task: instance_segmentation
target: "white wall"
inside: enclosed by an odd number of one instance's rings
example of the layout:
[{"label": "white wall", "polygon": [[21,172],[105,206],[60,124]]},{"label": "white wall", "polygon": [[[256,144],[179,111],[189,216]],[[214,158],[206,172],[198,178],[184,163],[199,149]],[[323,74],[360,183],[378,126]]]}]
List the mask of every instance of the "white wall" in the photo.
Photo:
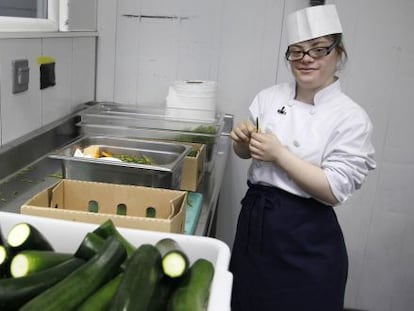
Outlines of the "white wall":
[{"label": "white wall", "polygon": [[[25,38],[0,38],[0,123],[1,145],[12,141],[68,114],[79,104],[93,100],[95,95],[95,73],[96,39],[94,35],[87,37],[68,37],[67,34],[61,37],[29,37]],[[30,67],[29,88],[26,92],[12,94],[12,61],[17,59],[27,59]],[[56,61],[55,69],[56,81],[55,86],[40,90],[40,67],[37,63],[37,58],[42,55],[54,57]],[[7,37],[13,37],[10,33]]]}]

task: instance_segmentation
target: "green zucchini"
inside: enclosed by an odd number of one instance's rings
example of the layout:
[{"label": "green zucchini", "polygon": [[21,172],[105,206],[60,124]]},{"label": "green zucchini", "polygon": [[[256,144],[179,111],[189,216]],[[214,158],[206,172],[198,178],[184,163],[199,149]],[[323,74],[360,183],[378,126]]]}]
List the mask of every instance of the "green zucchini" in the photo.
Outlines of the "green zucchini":
[{"label": "green zucchini", "polygon": [[7,243],[11,248],[15,252],[26,249],[47,250],[54,250],[52,246],[46,237],[35,227],[28,223],[18,223],[11,228],[7,236]]},{"label": "green zucchini", "polygon": [[10,254],[9,248],[5,245],[0,245],[0,278],[5,277],[9,277],[10,275],[10,270],[9,268],[11,255]]},{"label": "green zucchini", "polygon": [[214,266],[210,261],[201,258],[195,261],[193,265],[191,266],[183,280],[183,284],[176,289],[171,296],[168,306],[168,311],[202,311],[206,310],[212,281],[214,273]]},{"label": "green zucchini", "polygon": [[82,266],[68,276],[63,280],[49,289],[37,296],[22,307],[20,311],[53,311],[60,310],[58,311],[72,310],[82,304],[82,302],[104,284],[114,277],[118,273],[120,264],[126,259],[126,251],[120,242],[115,237],[111,237],[106,240],[102,249],[93,257]]},{"label": "green zucchini", "polygon": [[151,300],[149,305],[148,310],[155,311],[166,311],[168,306],[169,299],[174,290],[179,284],[180,278],[171,278],[165,275],[163,275],[155,290],[155,294]]},{"label": "green zucchini", "polygon": [[6,243],[0,227],[0,278],[9,276],[9,265],[10,259],[9,250]]},{"label": "green zucchini", "polygon": [[76,269],[82,266],[85,262],[83,259],[74,258],[52,267],[25,277],[1,279],[0,282],[0,310],[6,311],[7,310],[15,310],[36,296],[63,279]]},{"label": "green zucchini", "polygon": [[39,271],[46,269],[70,259],[74,257],[72,254],[52,251],[34,250],[23,250],[14,256],[11,261],[10,266],[10,273],[12,277],[19,277],[26,276]]},{"label": "green zucchini", "polygon": [[93,233],[94,233],[103,238],[106,239],[112,236],[116,237],[123,245],[125,248],[127,252],[128,258],[136,249],[137,248],[133,245],[119,232],[111,219],[107,219],[107,220],[94,230]]},{"label": "green zucchini", "polygon": [[105,284],[99,289],[85,300],[80,306],[80,307],[75,310],[79,311],[99,311],[106,310],[111,303],[112,299],[116,292],[121,280],[123,273],[120,273],[111,280]]},{"label": "green zucchini", "polygon": [[2,233],[1,226],[0,229],[0,245],[4,245],[6,241],[5,238]]},{"label": "green zucchini", "polygon": [[134,252],[128,260],[123,277],[116,293],[108,310],[112,311],[116,311],[120,310],[124,311],[135,310],[152,311],[149,309],[152,299],[157,299],[156,294],[156,290],[163,275],[161,267],[161,256],[158,250],[154,245],[148,244],[143,244]]},{"label": "green zucchini", "polygon": [[187,270],[189,266],[189,261],[187,256],[178,243],[174,240],[170,238],[165,238],[158,241],[155,246],[157,247],[160,252],[162,259],[162,267],[164,274],[172,278],[181,277]]},{"label": "green zucchini", "polygon": [[80,244],[74,255],[76,257],[88,260],[94,256],[103,246],[105,242],[105,239],[95,233],[91,232],[88,232]]}]

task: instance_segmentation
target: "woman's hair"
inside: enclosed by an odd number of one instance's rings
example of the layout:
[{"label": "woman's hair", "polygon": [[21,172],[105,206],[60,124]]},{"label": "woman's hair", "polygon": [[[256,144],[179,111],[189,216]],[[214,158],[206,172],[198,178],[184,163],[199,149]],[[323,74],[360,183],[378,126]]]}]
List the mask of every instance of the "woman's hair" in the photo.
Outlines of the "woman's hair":
[{"label": "woman's hair", "polygon": [[337,34],[330,35],[334,42],[338,42],[335,48],[339,56],[341,61],[340,64],[342,65],[346,64],[345,63],[348,59],[348,55],[344,45],[342,33],[339,33]]}]

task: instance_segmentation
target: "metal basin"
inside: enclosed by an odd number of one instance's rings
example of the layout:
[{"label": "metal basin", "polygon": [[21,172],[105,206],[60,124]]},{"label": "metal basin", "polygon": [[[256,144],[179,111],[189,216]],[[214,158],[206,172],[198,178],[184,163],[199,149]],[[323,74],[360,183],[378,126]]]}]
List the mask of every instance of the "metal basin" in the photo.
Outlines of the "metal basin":
[{"label": "metal basin", "polygon": [[[183,162],[185,157],[191,149],[189,146],[180,144],[165,142],[127,138],[104,136],[85,136],[50,154],[50,158],[57,159],[62,161],[63,177],[70,179],[126,184],[164,188],[179,189],[180,185]],[[144,157],[151,159],[151,164],[132,163],[120,161],[109,161],[104,159],[79,157],[74,156],[76,149],[82,150],[92,146],[97,146],[100,150],[112,155],[119,155],[137,158]]]}]

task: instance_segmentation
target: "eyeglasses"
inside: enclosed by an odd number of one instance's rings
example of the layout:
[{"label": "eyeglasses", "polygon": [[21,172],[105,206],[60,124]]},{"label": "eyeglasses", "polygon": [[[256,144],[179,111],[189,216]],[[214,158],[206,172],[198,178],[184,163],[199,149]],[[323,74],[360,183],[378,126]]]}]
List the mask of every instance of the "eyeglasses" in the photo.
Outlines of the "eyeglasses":
[{"label": "eyeglasses", "polygon": [[308,51],[298,50],[291,50],[288,48],[285,54],[286,59],[289,61],[298,61],[303,59],[305,55],[308,55],[313,58],[316,59],[329,55],[332,50],[338,45],[339,41],[340,40],[335,40],[330,46],[326,47],[317,47],[306,50]]}]

